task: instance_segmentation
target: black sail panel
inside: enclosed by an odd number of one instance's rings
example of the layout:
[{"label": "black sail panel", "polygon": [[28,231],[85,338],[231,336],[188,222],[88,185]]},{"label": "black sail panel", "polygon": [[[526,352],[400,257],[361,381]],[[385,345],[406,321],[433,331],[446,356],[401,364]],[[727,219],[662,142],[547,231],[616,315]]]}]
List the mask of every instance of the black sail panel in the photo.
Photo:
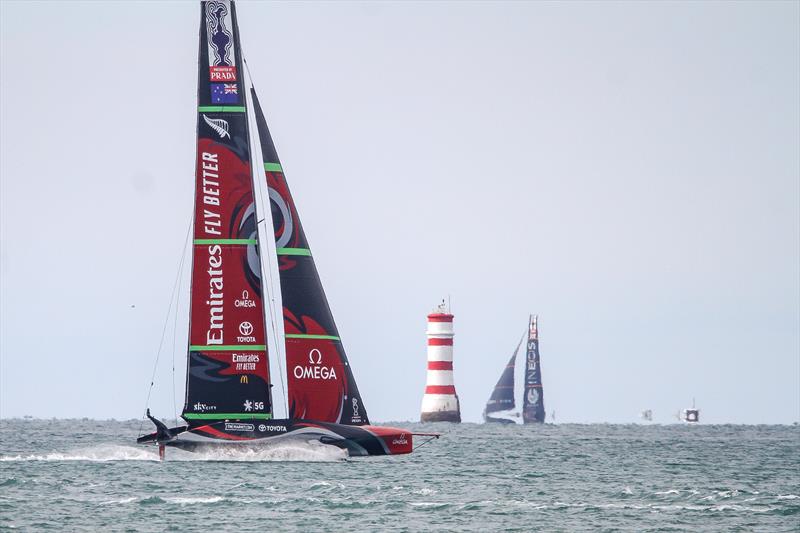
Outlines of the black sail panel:
[{"label": "black sail panel", "polygon": [[251,92],[261,146],[274,228],[283,307],[286,353],[289,417],[354,425],[369,424],[369,420],[328,303],[293,199],[254,88]]},{"label": "black sail panel", "polygon": [[233,1],[201,1],[201,12],[198,83],[197,149],[191,297],[186,399],[182,415],[193,426],[223,419],[271,419],[272,412],[257,231],[246,107],[241,76],[242,57]]},{"label": "black sail panel", "polygon": [[514,375],[517,355],[523,340],[521,338],[519,342],[495,387],[486,405],[485,411],[487,414],[502,411],[510,410],[515,408],[514,387]]},{"label": "black sail panel", "polygon": [[538,327],[537,326],[538,317],[535,315],[530,318],[526,355],[524,388],[523,405],[522,414],[524,423],[543,423],[545,420],[545,414],[539,351]]}]

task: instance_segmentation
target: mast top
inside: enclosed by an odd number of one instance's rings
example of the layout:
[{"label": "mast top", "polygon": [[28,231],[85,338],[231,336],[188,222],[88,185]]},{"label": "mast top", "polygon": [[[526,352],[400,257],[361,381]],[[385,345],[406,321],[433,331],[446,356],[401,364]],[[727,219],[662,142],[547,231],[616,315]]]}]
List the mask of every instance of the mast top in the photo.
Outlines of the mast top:
[{"label": "mast top", "polygon": [[530,315],[529,330],[529,339],[538,339],[538,325],[537,327],[538,319],[538,315]]}]

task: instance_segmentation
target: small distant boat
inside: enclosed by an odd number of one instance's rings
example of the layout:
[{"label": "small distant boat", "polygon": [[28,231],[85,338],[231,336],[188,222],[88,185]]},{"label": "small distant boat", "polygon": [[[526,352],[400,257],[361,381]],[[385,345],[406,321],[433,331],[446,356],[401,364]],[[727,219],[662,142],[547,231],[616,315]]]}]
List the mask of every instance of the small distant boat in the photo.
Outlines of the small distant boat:
[{"label": "small distant boat", "polygon": [[[234,1],[230,0],[201,1],[194,230],[185,404],[181,416],[187,424],[170,428],[146,411],[157,430],[136,440],[143,444],[158,444],[161,458],[167,446],[194,452],[202,448],[263,446],[296,438],[344,448],[353,456],[404,454],[412,452],[412,435],[438,436],[371,424],[329,306],[297,210],[248,71],[241,48]],[[274,418],[275,404],[285,406],[286,418]],[[273,384],[280,383],[280,392],[273,397]],[[268,354],[268,336],[274,347]]]},{"label": "small distant boat", "polygon": [[699,423],[699,416],[700,410],[696,407],[694,398],[693,397],[692,407],[682,410],[679,415],[679,419],[684,422],[692,424]]},{"label": "small distant boat", "polygon": [[641,419],[642,419],[649,422],[652,421],[652,410],[648,409],[642,411],[640,415]]},{"label": "small distant boat", "polygon": [[[544,409],[538,338],[538,315],[531,315],[528,323],[523,394],[523,404],[521,416],[524,423],[544,423],[546,414]],[[524,333],[494,388],[483,412],[484,421],[488,423],[516,423],[515,419],[520,417],[520,413],[513,411],[516,405],[514,393],[514,376],[517,354],[526,336]],[[550,418],[555,421],[555,410]]]}]

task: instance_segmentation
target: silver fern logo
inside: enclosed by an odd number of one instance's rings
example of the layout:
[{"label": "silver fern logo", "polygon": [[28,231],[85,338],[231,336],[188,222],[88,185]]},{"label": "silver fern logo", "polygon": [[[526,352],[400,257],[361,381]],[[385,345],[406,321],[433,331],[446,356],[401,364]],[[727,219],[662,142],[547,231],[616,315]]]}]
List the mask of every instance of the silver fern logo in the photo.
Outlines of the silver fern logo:
[{"label": "silver fern logo", "polygon": [[203,114],[202,116],[205,122],[222,138],[226,137],[230,138],[229,130],[229,126],[227,121],[223,119],[216,119],[210,118]]}]

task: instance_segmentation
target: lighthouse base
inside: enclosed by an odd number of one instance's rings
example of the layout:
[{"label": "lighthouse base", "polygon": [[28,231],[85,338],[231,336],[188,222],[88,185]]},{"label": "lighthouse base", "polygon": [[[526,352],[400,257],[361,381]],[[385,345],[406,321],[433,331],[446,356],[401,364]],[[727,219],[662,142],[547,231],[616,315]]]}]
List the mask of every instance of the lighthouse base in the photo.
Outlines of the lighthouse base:
[{"label": "lighthouse base", "polygon": [[460,408],[460,403],[457,395],[453,394],[436,394],[426,393],[423,398],[420,418],[421,422],[448,422],[461,423]]},{"label": "lighthouse base", "polygon": [[456,411],[436,411],[434,412],[425,412],[421,413],[421,422],[447,422],[460,423],[461,421],[460,412]]}]

